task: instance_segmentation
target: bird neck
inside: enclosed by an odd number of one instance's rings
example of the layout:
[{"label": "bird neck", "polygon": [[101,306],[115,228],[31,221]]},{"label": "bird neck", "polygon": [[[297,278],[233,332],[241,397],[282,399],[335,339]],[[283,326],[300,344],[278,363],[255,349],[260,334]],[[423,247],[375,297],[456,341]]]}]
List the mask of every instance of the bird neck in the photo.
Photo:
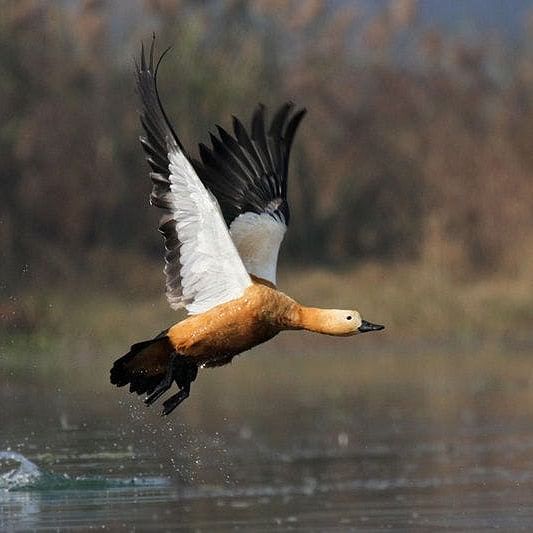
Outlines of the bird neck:
[{"label": "bird neck", "polygon": [[332,335],[336,334],[332,327],[332,310],[304,306],[296,304],[291,311],[287,325],[287,329],[303,329],[309,331],[325,334]]}]

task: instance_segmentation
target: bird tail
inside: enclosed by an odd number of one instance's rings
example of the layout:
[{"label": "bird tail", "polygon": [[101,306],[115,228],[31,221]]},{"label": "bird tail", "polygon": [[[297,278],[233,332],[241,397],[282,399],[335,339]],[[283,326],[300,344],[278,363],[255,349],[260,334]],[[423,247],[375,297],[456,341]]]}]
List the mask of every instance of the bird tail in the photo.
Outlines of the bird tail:
[{"label": "bird tail", "polygon": [[129,352],[115,361],[111,369],[110,376],[111,383],[120,387],[130,384],[130,392],[135,392],[139,395],[145,393],[150,394],[166,375],[171,358],[175,351],[167,335],[168,328],[153,339],[137,343],[132,346]]}]

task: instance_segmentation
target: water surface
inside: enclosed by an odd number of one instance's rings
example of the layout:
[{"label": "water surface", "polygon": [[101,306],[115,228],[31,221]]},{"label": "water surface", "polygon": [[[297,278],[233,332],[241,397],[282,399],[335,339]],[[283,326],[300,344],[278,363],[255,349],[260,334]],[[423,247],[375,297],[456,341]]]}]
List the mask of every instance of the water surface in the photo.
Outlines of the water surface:
[{"label": "water surface", "polygon": [[327,354],[327,341],[310,354],[285,357],[282,343],[278,354],[262,353],[201,375],[190,398],[171,418],[161,419],[156,408],[146,409],[138,398],[106,385],[107,360],[78,364],[70,380],[60,377],[55,380],[33,372],[14,374],[6,369],[0,399],[6,408],[2,413],[0,431],[0,530],[43,530],[48,528],[105,527],[113,530],[180,529],[308,530],[371,531],[383,529],[530,530],[533,523],[533,403],[526,354],[504,354],[505,360],[519,370],[501,375],[496,358],[489,364],[464,362],[484,355],[463,353],[434,355],[397,350],[377,355],[367,343],[357,355]]}]

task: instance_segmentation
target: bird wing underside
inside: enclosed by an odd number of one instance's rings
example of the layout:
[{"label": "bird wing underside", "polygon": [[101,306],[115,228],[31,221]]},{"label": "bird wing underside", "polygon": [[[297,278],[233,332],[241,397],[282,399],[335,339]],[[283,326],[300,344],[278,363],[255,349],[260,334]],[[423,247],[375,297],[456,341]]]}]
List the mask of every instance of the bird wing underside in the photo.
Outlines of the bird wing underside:
[{"label": "bird wing underside", "polygon": [[233,117],[233,135],[217,125],[218,136],[211,133],[211,149],[204,144],[199,145],[200,161],[192,161],[201,180],[217,198],[231,235],[248,272],[265,279],[275,284],[278,252],[289,222],[290,214],[287,198],[287,183],[290,151],[296,131],[306,111],[302,109],[293,113],[293,103],[285,103],[276,112],[267,131],[264,106],[260,104],[252,115],[250,134],[238,118]]},{"label": "bird wing underside", "polygon": [[142,103],[141,120],[146,135],[140,139],[152,171],[150,175],[153,186],[150,198],[152,204],[164,210],[159,227],[165,239],[165,269],[167,298],[173,308],[185,307],[190,314],[201,313],[215,306],[240,297],[252,282],[232,241],[216,200],[199,179],[186,153],[170,123],[161,104],[157,88],[157,71],[163,55],[154,69],[154,42],[152,42],[148,64],[142,48],[140,63],[137,67],[137,84]]}]

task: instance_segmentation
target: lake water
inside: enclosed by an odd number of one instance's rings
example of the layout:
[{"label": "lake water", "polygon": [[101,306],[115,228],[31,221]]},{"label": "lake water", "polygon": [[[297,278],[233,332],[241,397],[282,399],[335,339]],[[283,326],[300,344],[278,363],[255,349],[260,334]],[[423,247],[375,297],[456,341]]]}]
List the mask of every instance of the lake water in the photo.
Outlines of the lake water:
[{"label": "lake water", "polygon": [[427,350],[389,349],[375,354],[375,341],[360,342],[357,354],[329,352],[332,340],[314,342],[312,352],[287,356],[295,347],[278,342],[274,356],[267,346],[225,368],[203,371],[193,386],[192,395],[170,418],[159,418],[157,405],[147,410],[139,399],[107,384],[108,357],[70,359],[62,375],[43,375],[35,366],[26,373],[2,368],[0,444],[0,531],[104,528],[112,530],[285,530],[350,531],[451,529],[456,530],[532,530],[533,522],[533,379],[527,351],[489,355],[455,351],[429,355]]}]

